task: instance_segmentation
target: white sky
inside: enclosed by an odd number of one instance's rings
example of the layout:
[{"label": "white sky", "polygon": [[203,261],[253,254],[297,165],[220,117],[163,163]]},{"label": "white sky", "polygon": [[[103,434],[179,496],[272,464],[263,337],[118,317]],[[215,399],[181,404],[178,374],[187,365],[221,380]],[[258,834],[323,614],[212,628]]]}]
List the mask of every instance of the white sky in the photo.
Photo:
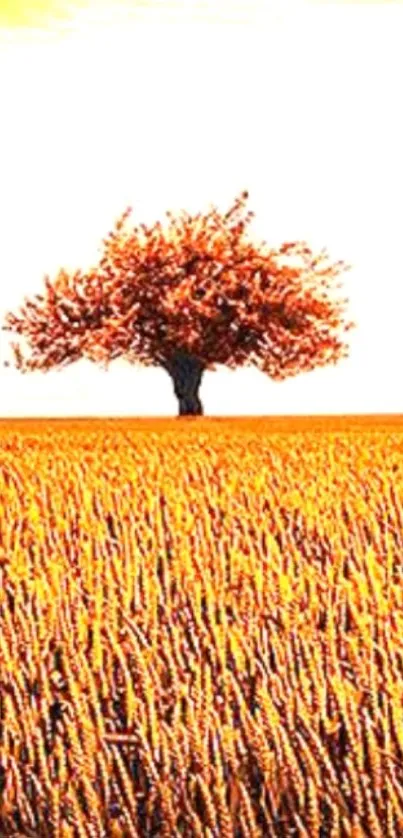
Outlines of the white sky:
[{"label": "white sky", "polygon": [[[248,188],[256,235],[271,244],[300,238],[353,265],[340,294],[351,298],[350,315],[358,324],[350,336],[350,360],[277,383],[253,369],[205,373],[201,394],[206,415],[403,412],[401,311],[403,299],[401,251],[403,186],[403,130],[401,116],[403,6],[399,4],[308,5],[282,1],[281,8],[254,0],[222,3],[220,22],[215,24],[213,0],[162,5],[154,0],[149,7],[140,3],[135,16],[108,12],[105,2],[98,23],[87,13],[63,31],[0,31],[0,318],[42,289],[44,273],[55,274],[59,267],[84,267],[97,261],[99,243],[128,203],[134,206],[134,220],[156,221],[167,209],[197,211],[215,203],[226,209],[241,190]],[[161,370],[140,369],[115,360],[107,373],[85,360],[62,371],[22,375],[2,363],[11,357],[9,332],[0,332],[0,416],[115,415],[175,415],[178,409],[168,376]]]}]

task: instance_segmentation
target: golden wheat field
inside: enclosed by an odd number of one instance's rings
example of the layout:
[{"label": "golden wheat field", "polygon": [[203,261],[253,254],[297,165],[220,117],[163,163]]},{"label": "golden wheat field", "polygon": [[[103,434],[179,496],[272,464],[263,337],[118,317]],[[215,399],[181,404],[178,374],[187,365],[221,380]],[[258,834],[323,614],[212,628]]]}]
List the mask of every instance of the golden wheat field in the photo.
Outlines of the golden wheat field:
[{"label": "golden wheat field", "polygon": [[403,418],[353,419],[15,421],[0,422],[0,836],[50,836],[54,838],[105,838],[142,836],[232,838],[300,836],[304,838],[395,838],[403,833]]}]

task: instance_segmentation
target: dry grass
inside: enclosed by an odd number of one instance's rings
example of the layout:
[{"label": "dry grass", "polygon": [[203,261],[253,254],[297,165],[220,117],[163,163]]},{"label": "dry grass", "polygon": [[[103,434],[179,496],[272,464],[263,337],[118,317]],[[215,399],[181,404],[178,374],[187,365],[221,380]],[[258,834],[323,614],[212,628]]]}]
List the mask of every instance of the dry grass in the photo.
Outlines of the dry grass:
[{"label": "dry grass", "polygon": [[269,836],[394,838],[403,833],[403,631],[402,424],[367,422],[191,421],[0,423],[0,835],[108,838],[115,836]]}]

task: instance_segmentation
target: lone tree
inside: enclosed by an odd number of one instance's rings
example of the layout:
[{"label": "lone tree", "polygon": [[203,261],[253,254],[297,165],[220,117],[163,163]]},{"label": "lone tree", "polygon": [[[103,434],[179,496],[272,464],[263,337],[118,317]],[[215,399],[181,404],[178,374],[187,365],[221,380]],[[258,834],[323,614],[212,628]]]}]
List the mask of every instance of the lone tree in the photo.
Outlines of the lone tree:
[{"label": "lone tree", "polygon": [[265,242],[255,245],[247,235],[247,228],[255,213],[246,211],[248,192],[243,192],[225,215],[214,207],[206,213],[193,216],[183,212],[177,218],[167,211],[167,224],[129,226],[130,207],[119,217],[112,232],[103,240],[99,265],[85,272],[68,273],[62,268],[53,281],[45,277],[43,294],[25,301],[18,316],[8,312],[3,328],[25,337],[32,352],[30,358],[24,358],[19,345],[12,343],[16,365],[22,372],[60,368],[84,357],[106,365],[119,356],[133,363],[163,367],[171,377],[180,415],[199,415],[203,412],[199,392],[203,371],[215,369],[217,363],[231,368],[254,365],[276,381],[339,360],[349,354],[341,335],[355,325],[343,320],[347,299],[336,299],[330,295],[335,279],[348,267],[342,262],[331,264],[325,249],[315,256],[305,242],[284,243],[279,249],[269,249]]}]

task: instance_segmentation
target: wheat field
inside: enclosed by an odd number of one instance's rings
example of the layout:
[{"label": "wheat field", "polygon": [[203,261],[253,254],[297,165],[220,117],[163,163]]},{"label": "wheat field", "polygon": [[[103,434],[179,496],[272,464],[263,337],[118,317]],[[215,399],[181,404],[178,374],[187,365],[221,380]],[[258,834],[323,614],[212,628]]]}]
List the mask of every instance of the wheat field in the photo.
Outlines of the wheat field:
[{"label": "wheat field", "polygon": [[300,836],[304,838],[395,838],[403,833],[403,418],[342,419],[327,419],[0,421],[0,837],[105,838],[141,836],[232,838]]}]

